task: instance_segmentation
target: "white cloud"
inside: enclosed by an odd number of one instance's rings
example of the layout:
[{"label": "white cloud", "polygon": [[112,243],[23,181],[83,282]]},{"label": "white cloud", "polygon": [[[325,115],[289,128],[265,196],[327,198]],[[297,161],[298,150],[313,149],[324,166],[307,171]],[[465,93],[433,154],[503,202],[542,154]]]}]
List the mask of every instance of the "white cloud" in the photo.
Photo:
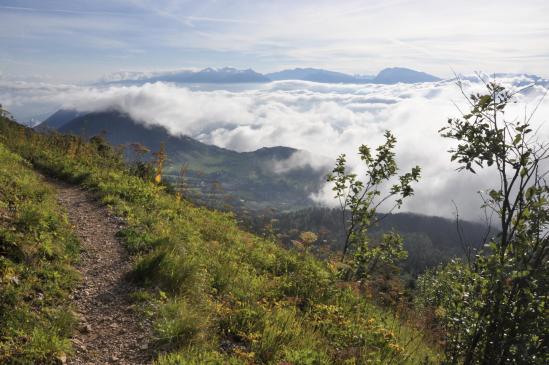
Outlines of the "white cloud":
[{"label": "white cloud", "polygon": [[302,150],[298,150],[291,155],[288,159],[284,160],[277,160],[273,161],[270,167],[275,173],[285,173],[294,170],[306,167],[310,167],[315,170],[322,171],[328,171],[330,168],[333,162],[332,160],[325,156],[319,155],[314,155],[308,151]]},{"label": "white cloud", "polygon": [[[55,105],[87,111],[113,108],[127,112],[135,119],[146,124],[164,125],[171,133],[189,135],[203,142],[241,151],[248,151],[267,146],[289,146],[307,151],[311,154],[297,154],[287,161],[272,167],[277,171],[285,171],[306,164],[316,167],[325,166],[327,159],[333,162],[338,154],[347,153],[350,164],[359,171],[360,162],[356,150],[361,143],[375,146],[382,142],[384,130],[390,129],[398,138],[397,155],[402,170],[407,170],[418,163],[422,168],[422,178],[416,189],[416,194],[403,209],[427,214],[451,216],[453,211],[452,199],[459,206],[461,214],[469,218],[478,218],[480,203],[475,192],[490,186],[493,178],[487,170],[475,175],[455,171],[458,165],[449,163],[448,150],[453,143],[440,137],[437,132],[445,123],[448,117],[459,115],[454,103],[466,111],[467,107],[455,84],[450,81],[410,85],[334,85],[295,81],[277,82],[235,91],[221,90],[202,91],[165,83],[147,84],[140,86],[83,87],[71,85],[55,85],[0,81],[0,101],[10,109],[26,109],[30,105]],[[518,95],[518,103],[511,106],[508,115],[523,116],[525,107],[531,111],[542,94],[547,92],[548,83],[531,88],[527,93]],[[528,76],[507,76],[500,79],[506,85],[518,85],[532,81]],[[541,123],[549,120],[549,100],[540,106],[535,119]],[[328,186],[316,195],[317,199],[326,202],[331,200],[332,193]],[[479,82],[464,81],[467,92],[483,89]],[[542,137],[549,139],[548,124],[542,125]]]}]

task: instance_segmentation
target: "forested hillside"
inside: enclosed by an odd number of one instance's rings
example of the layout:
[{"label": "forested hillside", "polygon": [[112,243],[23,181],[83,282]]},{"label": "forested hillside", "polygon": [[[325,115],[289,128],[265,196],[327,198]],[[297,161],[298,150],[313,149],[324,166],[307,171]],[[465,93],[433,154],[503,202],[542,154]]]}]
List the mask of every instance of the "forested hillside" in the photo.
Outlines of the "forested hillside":
[{"label": "forested hillside", "polygon": [[[471,245],[477,249],[481,247],[483,240],[488,236],[496,234],[495,228],[491,227],[487,224],[452,220],[440,217],[435,217],[409,213],[394,213],[386,216],[376,225],[370,228],[370,233],[373,237],[380,238],[383,234],[393,230],[400,233],[404,239],[404,246],[409,255],[402,263],[405,272],[414,275],[457,257],[465,257],[465,247]],[[313,232],[319,237],[313,251],[322,256],[334,252],[340,252],[344,243],[345,233],[342,221],[342,213],[340,209],[318,207],[289,212],[265,211],[251,213],[243,216],[242,224],[250,229],[263,235],[274,235],[289,248],[294,240],[298,239],[301,232],[308,231]]]}]

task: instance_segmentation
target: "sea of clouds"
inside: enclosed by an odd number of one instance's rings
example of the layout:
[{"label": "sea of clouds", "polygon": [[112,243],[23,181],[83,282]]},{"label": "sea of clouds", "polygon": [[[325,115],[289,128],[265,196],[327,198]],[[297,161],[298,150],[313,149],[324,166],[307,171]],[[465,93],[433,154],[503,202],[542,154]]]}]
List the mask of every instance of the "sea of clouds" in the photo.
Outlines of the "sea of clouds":
[{"label": "sea of clouds", "polygon": [[[383,132],[390,129],[398,139],[397,154],[401,172],[419,164],[422,169],[422,178],[416,189],[416,195],[405,204],[402,210],[434,215],[451,216],[455,213],[454,202],[458,207],[461,215],[470,219],[481,218],[480,201],[476,192],[493,186],[495,176],[488,171],[482,171],[475,175],[456,171],[457,164],[451,163],[448,151],[454,143],[440,137],[438,130],[445,125],[448,117],[460,116],[460,110],[467,111],[468,106],[455,81],[450,80],[432,83],[384,85],[323,84],[300,81],[283,81],[238,88],[220,86],[206,90],[200,88],[159,82],[132,86],[103,85],[88,86],[51,84],[0,79],[0,103],[17,116],[31,110],[43,113],[52,112],[59,108],[72,108],[84,111],[115,109],[126,112],[134,119],[146,125],[162,125],[174,134],[186,134],[203,142],[239,151],[250,151],[267,146],[287,146],[306,151],[292,156],[289,160],[272,166],[275,171],[282,172],[308,164],[315,168],[329,170],[338,154],[345,153],[353,169],[360,174],[360,161],[357,154],[358,145],[365,144],[376,146],[383,142]],[[516,100],[507,113],[508,118],[522,118],[539,106],[534,118],[541,137],[549,141],[549,100],[541,100],[549,88],[549,82],[537,80],[536,84],[517,95]],[[524,75],[514,76],[499,76],[498,81],[511,88],[518,88],[534,83],[537,79]],[[462,84],[466,94],[483,90],[483,83],[477,78],[464,78]],[[317,201],[330,205],[335,204],[330,186],[326,186],[312,197]]]}]

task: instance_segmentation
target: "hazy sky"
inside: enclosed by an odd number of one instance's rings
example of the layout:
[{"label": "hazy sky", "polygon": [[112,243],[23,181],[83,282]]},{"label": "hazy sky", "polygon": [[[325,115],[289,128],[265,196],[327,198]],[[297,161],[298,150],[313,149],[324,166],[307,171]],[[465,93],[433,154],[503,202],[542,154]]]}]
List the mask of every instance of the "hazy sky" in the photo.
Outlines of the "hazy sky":
[{"label": "hazy sky", "polygon": [[0,0],[0,75],[9,78],[36,78],[54,81],[75,81],[96,79],[107,73],[123,70],[149,70],[232,66],[239,68],[253,68],[261,72],[274,71],[282,68],[312,66],[353,73],[372,74],[387,66],[404,66],[446,77],[454,72],[467,73],[478,70],[489,72],[525,72],[549,77],[549,0],[497,1],[401,1],[397,0],[367,1],[340,0],[336,1],[307,0],[277,1],[244,0],[228,1],[202,0],[198,1],[170,0]]}]

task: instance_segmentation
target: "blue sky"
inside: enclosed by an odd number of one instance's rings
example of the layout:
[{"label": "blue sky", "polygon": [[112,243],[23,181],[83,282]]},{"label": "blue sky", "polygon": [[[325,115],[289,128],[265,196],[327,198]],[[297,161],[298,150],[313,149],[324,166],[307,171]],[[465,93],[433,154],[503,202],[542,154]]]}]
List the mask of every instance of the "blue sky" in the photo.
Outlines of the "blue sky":
[{"label": "blue sky", "polygon": [[387,66],[403,66],[449,77],[453,72],[468,73],[479,70],[487,72],[526,72],[549,77],[549,23],[546,19],[549,9],[549,1],[402,1],[396,0],[374,1],[285,1],[238,0],[234,1],[115,0],[71,1],[47,0],[0,0],[0,73],[2,77],[74,82],[95,79],[109,73],[124,70],[146,71],[183,68],[224,67],[253,68],[261,73],[289,67],[319,67],[352,73],[373,74]]}]

